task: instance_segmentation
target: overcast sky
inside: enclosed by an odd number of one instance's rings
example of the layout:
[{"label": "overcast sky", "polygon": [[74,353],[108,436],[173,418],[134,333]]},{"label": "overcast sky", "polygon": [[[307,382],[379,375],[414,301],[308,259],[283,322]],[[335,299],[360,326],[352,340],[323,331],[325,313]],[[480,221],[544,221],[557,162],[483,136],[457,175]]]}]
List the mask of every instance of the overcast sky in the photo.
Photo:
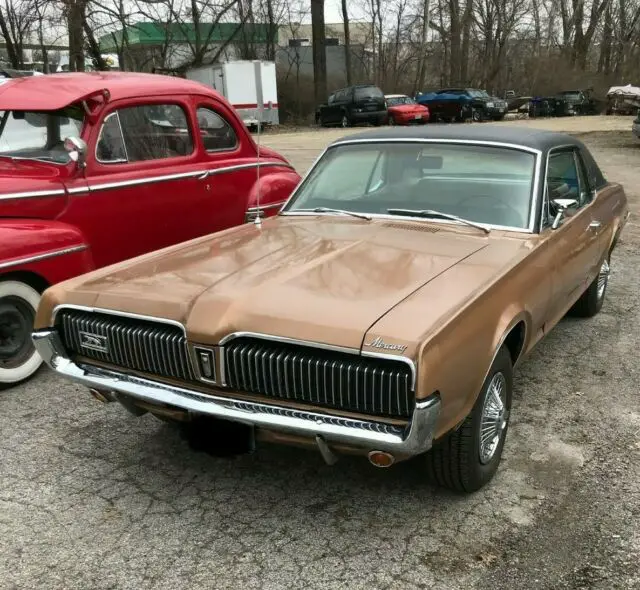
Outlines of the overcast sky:
[{"label": "overcast sky", "polygon": [[[341,0],[325,0],[325,23],[335,23],[342,22]],[[360,7],[356,6],[354,2],[349,2],[349,18],[355,20],[361,20],[363,17],[363,13]],[[307,20],[310,22],[310,15]]]}]

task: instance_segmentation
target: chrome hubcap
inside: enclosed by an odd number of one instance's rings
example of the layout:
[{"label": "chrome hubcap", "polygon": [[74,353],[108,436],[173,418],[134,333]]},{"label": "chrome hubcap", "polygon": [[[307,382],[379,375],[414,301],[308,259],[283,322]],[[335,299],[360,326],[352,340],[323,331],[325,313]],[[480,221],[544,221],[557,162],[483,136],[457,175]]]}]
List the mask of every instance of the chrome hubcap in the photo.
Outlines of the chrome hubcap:
[{"label": "chrome hubcap", "polygon": [[600,300],[604,295],[607,284],[610,271],[610,266],[608,260],[605,260],[602,265],[599,272],[597,282],[597,296]]},{"label": "chrome hubcap", "polygon": [[480,462],[483,464],[490,462],[497,450],[504,431],[507,425],[508,417],[509,412],[506,407],[506,379],[502,373],[498,372],[491,379],[482,409],[480,429]]}]

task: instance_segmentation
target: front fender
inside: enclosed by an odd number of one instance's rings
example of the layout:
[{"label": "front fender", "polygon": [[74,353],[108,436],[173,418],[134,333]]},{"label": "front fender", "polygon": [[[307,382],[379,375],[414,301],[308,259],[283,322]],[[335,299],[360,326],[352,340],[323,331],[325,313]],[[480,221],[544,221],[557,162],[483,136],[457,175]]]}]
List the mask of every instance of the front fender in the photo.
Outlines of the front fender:
[{"label": "front fender", "polygon": [[287,165],[282,164],[267,168],[266,166],[261,169],[261,176],[253,185],[249,194],[247,209],[247,221],[253,219],[259,210],[265,218],[277,214],[280,209],[300,182],[301,178],[294,168]]},{"label": "front fender", "polygon": [[78,228],[61,222],[48,220],[14,219],[2,219],[0,223],[0,241],[2,248],[0,255],[0,277],[9,273],[26,272],[37,274],[50,285],[92,270],[94,265],[89,246]]}]

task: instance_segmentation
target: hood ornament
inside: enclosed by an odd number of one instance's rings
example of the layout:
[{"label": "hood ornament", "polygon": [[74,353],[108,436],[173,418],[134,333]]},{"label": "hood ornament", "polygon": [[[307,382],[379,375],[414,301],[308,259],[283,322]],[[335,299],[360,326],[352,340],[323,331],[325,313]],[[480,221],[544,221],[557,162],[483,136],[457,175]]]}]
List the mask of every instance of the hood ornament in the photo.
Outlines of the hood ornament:
[{"label": "hood ornament", "polygon": [[368,343],[365,343],[365,346],[381,349],[395,351],[402,353],[407,349],[407,345],[401,344],[396,344],[386,343],[381,337],[377,337],[372,341]]}]

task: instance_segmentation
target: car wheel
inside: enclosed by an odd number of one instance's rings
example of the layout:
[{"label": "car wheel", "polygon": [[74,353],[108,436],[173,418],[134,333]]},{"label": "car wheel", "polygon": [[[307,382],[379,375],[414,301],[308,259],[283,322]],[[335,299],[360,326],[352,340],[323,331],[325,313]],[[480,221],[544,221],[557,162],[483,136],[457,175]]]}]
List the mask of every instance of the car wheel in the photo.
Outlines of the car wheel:
[{"label": "car wheel", "polygon": [[500,462],[507,431],[512,398],[513,376],[511,357],[506,347],[502,345],[495,358],[472,410],[460,427],[435,444],[427,454],[427,473],[430,480],[442,486],[456,491],[469,493],[476,491],[485,485],[493,478]]},{"label": "car wheel", "polygon": [[348,128],[350,126],[350,122],[347,114],[345,113],[342,118],[341,122],[341,126],[344,128]]},{"label": "car wheel", "polygon": [[472,110],[472,115],[471,117],[473,122],[481,122],[482,120],[481,112],[479,110],[475,109]]},{"label": "car wheel", "polygon": [[600,311],[603,305],[608,284],[608,279],[610,272],[610,256],[606,257],[601,266],[598,274],[594,280],[574,305],[570,311],[571,315],[582,317],[593,317]]},{"label": "car wheel", "polygon": [[389,116],[388,120],[388,124],[391,126],[395,126],[397,124],[394,117],[393,116]]},{"label": "car wheel", "polygon": [[25,283],[14,280],[0,281],[0,389],[4,389],[28,379],[36,372],[43,362],[36,350],[31,339],[32,330],[40,295],[35,289]]}]

